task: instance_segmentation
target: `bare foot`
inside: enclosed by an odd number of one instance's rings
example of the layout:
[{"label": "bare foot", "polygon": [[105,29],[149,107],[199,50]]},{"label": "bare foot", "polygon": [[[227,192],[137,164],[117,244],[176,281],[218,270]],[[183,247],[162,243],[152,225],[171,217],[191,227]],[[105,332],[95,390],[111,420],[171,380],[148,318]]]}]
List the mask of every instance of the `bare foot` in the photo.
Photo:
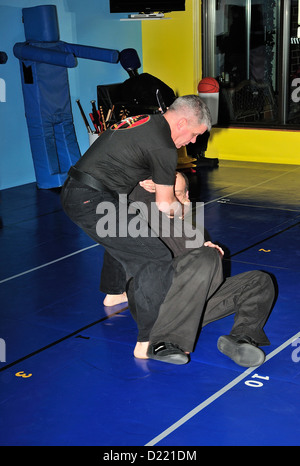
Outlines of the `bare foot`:
[{"label": "bare foot", "polygon": [[107,306],[114,306],[121,303],[129,301],[128,300],[126,292],[121,293],[123,294],[117,294],[115,295],[111,294],[107,294],[103,302],[104,305]]},{"label": "bare foot", "polygon": [[148,359],[147,353],[148,345],[149,347],[149,342],[137,342],[134,351],[134,356],[139,359]]}]

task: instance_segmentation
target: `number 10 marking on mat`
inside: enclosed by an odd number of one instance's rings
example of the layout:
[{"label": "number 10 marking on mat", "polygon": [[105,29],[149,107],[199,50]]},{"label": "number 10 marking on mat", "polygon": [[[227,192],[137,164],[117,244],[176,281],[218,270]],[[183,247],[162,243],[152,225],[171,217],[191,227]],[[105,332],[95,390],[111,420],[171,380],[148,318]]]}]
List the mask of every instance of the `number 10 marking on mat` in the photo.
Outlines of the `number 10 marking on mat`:
[{"label": "number 10 marking on mat", "polygon": [[[261,381],[255,380],[248,380],[244,383],[248,386],[258,388],[263,386],[263,383]],[[250,378],[255,379],[269,380],[269,376],[260,376],[257,374],[255,374]]]}]

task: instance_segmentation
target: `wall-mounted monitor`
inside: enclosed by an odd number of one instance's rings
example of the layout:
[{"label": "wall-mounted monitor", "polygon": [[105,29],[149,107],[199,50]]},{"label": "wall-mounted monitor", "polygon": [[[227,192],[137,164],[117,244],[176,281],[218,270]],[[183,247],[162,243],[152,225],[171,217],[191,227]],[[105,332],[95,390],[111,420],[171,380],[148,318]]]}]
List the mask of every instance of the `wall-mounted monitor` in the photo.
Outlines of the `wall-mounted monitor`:
[{"label": "wall-mounted monitor", "polygon": [[185,11],[185,0],[110,0],[110,13],[142,13],[146,14],[159,13],[163,13],[175,11]]}]

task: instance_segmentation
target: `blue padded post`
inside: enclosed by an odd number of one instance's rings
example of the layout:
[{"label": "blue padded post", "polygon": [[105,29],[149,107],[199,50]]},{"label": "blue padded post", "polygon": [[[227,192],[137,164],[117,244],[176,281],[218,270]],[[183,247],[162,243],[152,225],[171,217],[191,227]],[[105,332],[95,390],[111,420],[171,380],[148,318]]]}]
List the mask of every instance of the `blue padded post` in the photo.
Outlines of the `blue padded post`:
[{"label": "blue padded post", "polygon": [[22,9],[23,19],[24,25],[25,37],[26,41],[31,42],[55,42],[59,41],[59,30],[57,12],[55,5],[43,5],[41,6],[31,7]]},{"label": "blue padded post", "polygon": [[43,63],[72,68],[77,66],[77,61],[75,57],[72,53],[65,53],[63,50],[55,48],[50,48],[48,43],[45,47],[45,44],[41,43],[36,45],[31,45],[24,43],[16,43],[13,48],[14,55],[21,60],[26,61],[26,60],[30,61]]},{"label": "blue padded post", "polygon": [[75,44],[64,43],[64,49],[68,52],[73,53],[76,57],[111,63],[117,63],[119,60],[119,51],[112,49],[107,49],[96,47],[87,46]]},{"label": "blue padded post", "polygon": [[119,58],[119,52],[115,50],[66,43],[59,40],[59,32],[56,8],[53,4],[22,9],[26,41],[22,43],[16,43],[13,50],[15,55],[20,61],[20,65],[25,111],[37,183],[38,187],[46,189],[60,186],[64,183],[70,166],[75,164],[81,155],[78,145],[74,127],[70,98],[67,68],[74,68],[77,64],[77,57],[113,63],[117,63]]}]

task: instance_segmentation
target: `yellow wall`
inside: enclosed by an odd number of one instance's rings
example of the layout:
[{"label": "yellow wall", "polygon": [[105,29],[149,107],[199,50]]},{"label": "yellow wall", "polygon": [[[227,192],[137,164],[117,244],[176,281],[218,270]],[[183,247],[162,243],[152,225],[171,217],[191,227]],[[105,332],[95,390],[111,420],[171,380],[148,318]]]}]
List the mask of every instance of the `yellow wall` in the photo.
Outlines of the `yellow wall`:
[{"label": "yellow wall", "polygon": [[199,10],[199,0],[186,0],[186,12],[174,12],[164,15],[169,19],[155,20],[143,20],[142,22],[143,71],[151,74],[162,80],[172,88],[177,95],[182,95],[196,93],[199,80],[199,65],[200,57],[198,61],[199,52],[195,57],[195,49],[199,48],[200,40],[200,34],[197,34],[198,43],[194,44],[195,36],[199,26],[199,20],[194,19],[195,11]]},{"label": "yellow wall", "polygon": [[[172,19],[142,21],[143,71],[153,74],[169,85],[179,95],[197,93],[197,85],[201,78],[201,39],[200,0],[186,0],[186,12],[173,12],[164,16]],[[206,155],[210,157],[216,157],[220,159],[290,164],[300,164],[300,131],[247,129],[231,128],[213,128]]]},{"label": "yellow wall", "polygon": [[209,157],[217,157],[221,159],[270,163],[296,164],[300,164],[300,131],[265,130],[255,129],[223,128],[213,128],[210,139],[206,156]]}]

